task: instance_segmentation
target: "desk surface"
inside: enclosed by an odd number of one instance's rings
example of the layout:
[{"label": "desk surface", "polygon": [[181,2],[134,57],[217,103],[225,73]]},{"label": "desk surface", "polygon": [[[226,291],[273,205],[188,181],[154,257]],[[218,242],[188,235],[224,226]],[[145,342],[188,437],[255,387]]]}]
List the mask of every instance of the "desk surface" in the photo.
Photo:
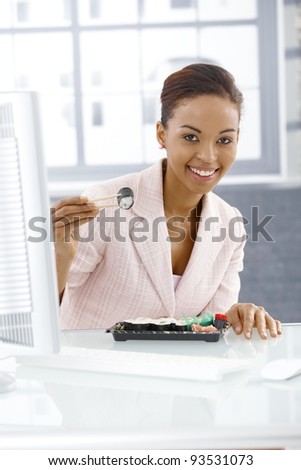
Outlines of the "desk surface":
[{"label": "desk surface", "polygon": [[63,333],[63,344],[96,348],[195,355],[244,358],[251,358],[251,368],[247,371],[236,373],[216,383],[151,378],[49,369],[30,368],[21,364],[17,369],[18,388],[15,392],[0,397],[0,449],[21,448],[139,449],[143,449],[277,448],[281,447],[301,449],[301,376],[285,381],[275,382],[261,380],[260,370],[269,361],[280,358],[301,358],[301,324],[284,325],[283,337],[276,339],[261,340],[254,331],[252,340],[248,341],[230,331],[217,343],[196,342],[140,341],[114,342],[112,336],[101,331],[71,331]]}]

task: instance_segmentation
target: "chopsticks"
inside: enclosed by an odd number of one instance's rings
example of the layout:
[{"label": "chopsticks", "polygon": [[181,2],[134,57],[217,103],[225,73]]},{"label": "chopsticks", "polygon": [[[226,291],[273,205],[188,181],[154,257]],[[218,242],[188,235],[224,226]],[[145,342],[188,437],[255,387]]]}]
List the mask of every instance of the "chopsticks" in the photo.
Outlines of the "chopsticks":
[{"label": "chopsticks", "polygon": [[134,195],[132,189],[128,187],[122,187],[117,194],[113,194],[93,199],[90,199],[90,202],[94,202],[105,201],[110,199],[117,198],[117,203],[113,204],[106,204],[99,206],[95,206],[100,209],[110,207],[119,207],[122,209],[127,210],[131,208],[134,202]]},{"label": "chopsticks", "polygon": [[94,199],[89,199],[89,202],[96,202],[105,200],[114,198],[115,197],[121,196],[121,193],[116,193],[118,194],[114,194],[98,198]]},{"label": "chopsticks", "polygon": [[[121,193],[116,193],[118,194],[114,194],[98,198],[93,199],[89,199],[89,202],[96,202],[103,201],[117,197],[121,195]],[[117,207],[120,205],[116,203],[114,204],[109,204],[97,206],[97,208],[102,209],[102,208]]]}]

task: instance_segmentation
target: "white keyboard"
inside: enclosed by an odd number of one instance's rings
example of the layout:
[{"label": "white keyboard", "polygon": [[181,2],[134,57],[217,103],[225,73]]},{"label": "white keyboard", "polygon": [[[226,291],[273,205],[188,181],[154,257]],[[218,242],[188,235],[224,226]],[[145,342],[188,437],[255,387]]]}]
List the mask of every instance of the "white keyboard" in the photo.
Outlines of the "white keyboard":
[{"label": "white keyboard", "polygon": [[226,358],[164,354],[126,351],[107,350],[73,347],[62,347],[59,354],[50,356],[30,357],[22,358],[21,364],[39,367],[105,373],[135,375],[153,377],[158,377],[204,381],[217,381],[222,379],[223,375],[247,369],[250,364],[249,360]]}]

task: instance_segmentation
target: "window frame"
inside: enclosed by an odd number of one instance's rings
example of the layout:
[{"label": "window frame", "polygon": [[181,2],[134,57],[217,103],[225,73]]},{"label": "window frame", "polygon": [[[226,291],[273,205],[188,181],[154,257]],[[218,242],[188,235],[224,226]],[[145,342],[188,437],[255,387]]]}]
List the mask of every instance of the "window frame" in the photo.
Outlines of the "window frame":
[{"label": "window frame", "polygon": [[[234,20],[200,21],[161,23],[144,23],[109,25],[80,25],[78,15],[79,8],[78,0],[73,0],[68,3],[71,15],[70,24],[57,27],[17,27],[0,29],[0,33],[10,34],[32,34],[36,32],[70,32],[72,37],[74,73],[75,125],[76,129],[77,165],[71,166],[48,167],[49,181],[54,182],[84,180],[95,180],[95,176],[99,174],[99,179],[107,179],[119,176],[123,174],[140,171],[150,165],[145,163],[137,164],[111,165],[107,164],[86,165],[84,155],[84,133],[81,73],[80,36],[82,32],[124,29],[135,29],[139,31],[143,29],[187,27],[196,28],[220,26],[251,25],[257,26],[258,32],[259,56],[261,135],[261,155],[259,159],[251,159],[237,160],[229,173],[229,177],[236,179],[242,176],[282,176],[284,172],[283,161],[285,124],[281,118],[283,111],[282,95],[284,91],[282,87],[280,56],[279,51],[281,47],[280,20],[283,6],[281,0],[257,0],[257,18],[253,19]],[[138,0],[139,17],[143,7],[143,0]]]}]

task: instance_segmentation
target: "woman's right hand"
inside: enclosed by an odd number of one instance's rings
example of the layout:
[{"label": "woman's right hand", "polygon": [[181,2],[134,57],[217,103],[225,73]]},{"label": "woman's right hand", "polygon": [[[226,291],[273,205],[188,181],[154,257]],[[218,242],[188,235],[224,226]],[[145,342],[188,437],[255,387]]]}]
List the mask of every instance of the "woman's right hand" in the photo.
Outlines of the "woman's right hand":
[{"label": "woman's right hand", "polygon": [[52,215],[52,221],[55,244],[56,254],[68,258],[73,259],[76,253],[78,241],[77,240],[77,235],[79,227],[94,218],[98,215],[99,209],[94,202],[89,202],[88,197],[77,197],[77,196],[61,200],[54,204],[51,209]]},{"label": "woman's right hand", "polygon": [[56,259],[59,295],[61,301],[71,265],[76,253],[78,243],[77,238],[79,227],[96,217],[99,212],[99,208],[85,197],[73,197],[61,200],[54,204],[51,209],[52,215],[52,221],[55,244]]}]

